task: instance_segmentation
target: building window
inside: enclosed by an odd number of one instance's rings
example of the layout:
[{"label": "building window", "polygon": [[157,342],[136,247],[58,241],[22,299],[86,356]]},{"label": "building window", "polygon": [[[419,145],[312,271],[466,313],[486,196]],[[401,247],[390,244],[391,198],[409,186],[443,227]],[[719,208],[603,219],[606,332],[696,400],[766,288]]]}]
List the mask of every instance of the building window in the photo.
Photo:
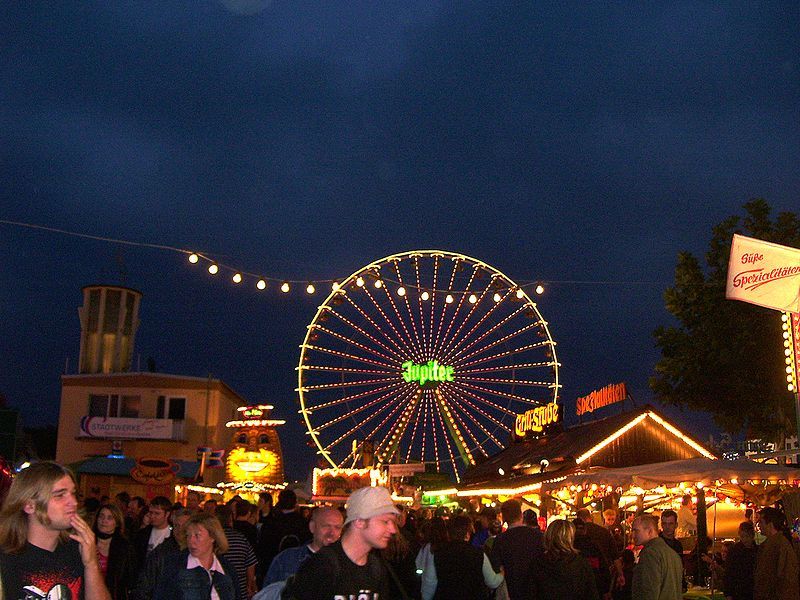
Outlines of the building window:
[{"label": "building window", "polygon": [[181,397],[171,397],[159,396],[157,400],[157,405],[156,418],[165,419],[181,420],[185,419],[185,409],[186,399]]},{"label": "building window", "polygon": [[106,395],[91,394],[89,397],[89,403],[88,416],[93,417],[107,417],[138,418],[141,402],[140,396],[126,395],[120,396],[116,394]]}]

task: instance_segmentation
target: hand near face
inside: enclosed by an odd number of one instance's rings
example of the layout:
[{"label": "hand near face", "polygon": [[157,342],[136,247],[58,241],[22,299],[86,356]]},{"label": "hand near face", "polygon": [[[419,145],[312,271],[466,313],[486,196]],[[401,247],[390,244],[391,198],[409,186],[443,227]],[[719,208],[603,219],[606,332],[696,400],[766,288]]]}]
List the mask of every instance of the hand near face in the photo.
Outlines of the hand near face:
[{"label": "hand near face", "polygon": [[86,566],[93,562],[97,562],[96,543],[95,535],[90,527],[78,514],[71,516],[70,523],[75,532],[68,536],[79,543],[82,562]]}]

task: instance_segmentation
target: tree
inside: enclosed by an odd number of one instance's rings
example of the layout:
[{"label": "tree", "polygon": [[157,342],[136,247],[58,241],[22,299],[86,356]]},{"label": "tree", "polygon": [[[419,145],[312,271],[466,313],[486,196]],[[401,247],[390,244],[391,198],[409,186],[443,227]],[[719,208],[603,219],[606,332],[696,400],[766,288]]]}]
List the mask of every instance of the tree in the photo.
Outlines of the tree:
[{"label": "tree", "polygon": [[770,206],[762,199],[754,199],[744,205],[745,217],[732,216],[715,226],[704,266],[690,252],[679,253],[675,274],[675,286],[666,290],[664,296],[667,310],[681,323],[676,327],[658,327],[653,334],[662,355],[655,368],[656,375],[650,378],[650,387],[662,403],[711,412],[718,426],[729,432],[737,432],[746,427],[751,436],[781,442],[785,434],[795,430],[795,412],[792,394],[787,392],[780,312],[725,298],[727,271],[732,235],[736,233],[793,247],[800,247],[800,220],[796,213],[782,212],[772,222]]}]

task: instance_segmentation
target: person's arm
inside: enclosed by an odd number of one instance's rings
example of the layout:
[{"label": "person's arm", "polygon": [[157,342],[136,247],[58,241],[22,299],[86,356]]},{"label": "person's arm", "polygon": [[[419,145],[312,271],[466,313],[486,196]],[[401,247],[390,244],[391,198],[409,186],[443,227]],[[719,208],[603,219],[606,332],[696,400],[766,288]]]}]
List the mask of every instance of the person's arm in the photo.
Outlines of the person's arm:
[{"label": "person's arm", "polygon": [[247,567],[246,574],[246,580],[247,595],[250,599],[258,590],[256,583],[256,565],[254,564]]},{"label": "person's arm", "polygon": [[98,562],[96,546],[96,539],[94,533],[86,522],[79,515],[74,515],[70,521],[75,533],[70,534],[70,538],[78,542],[80,550],[81,559],[84,566],[84,600],[112,600],[107,588]]},{"label": "person's arm", "polygon": [[500,586],[504,579],[503,574],[495,572],[488,557],[484,553],[483,557],[482,572],[485,584],[493,590]]},{"label": "person's arm", "polygon": [[422,600],[432,600],[438,584],[438,578],[436,572],[433,554],[432,553],[428,553],[423,569],[421,580],[421,592]]}]

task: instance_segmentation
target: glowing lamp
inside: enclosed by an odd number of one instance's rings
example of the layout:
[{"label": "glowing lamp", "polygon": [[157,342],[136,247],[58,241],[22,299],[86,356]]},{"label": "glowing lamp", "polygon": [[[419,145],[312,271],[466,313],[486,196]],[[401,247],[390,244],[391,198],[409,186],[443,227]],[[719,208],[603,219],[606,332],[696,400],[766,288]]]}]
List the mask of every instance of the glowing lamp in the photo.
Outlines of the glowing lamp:
[{"label": "glowing lamp", "polygon": [[232,277],[232,281],[237,284],[241,283],[242,281],[242,275],[239,273],[235,273]]},{"label": "glowing lamp", "polygon": [[219,270],[217,265],[215,264],[211,264],[208,268],[208,272],[213,275],[217,273],[218,271]]},{"label": "glowing lamp", "polygon": [[315,292],[315,287],[313,284],[309,283],[307,286],[306,290],[308,294],[314,294]]},{"label": "glowing lamp", "polygon": [[359,287],[363,287],[364,285],[364,278],[359,276],[356,280],[356,285]]},{"label": "glowing lamp", "polygon": [[197,254],[193,253],[189,255],[188,259],[190,263],[195,264],[199,261],[199,257]]},{"label": "glowing lamp", "polygon": [[283,282],[280,289],[284,293],[288,293],[290,290],[290,286],[288,282]]},{"label": "glowing lamp", "polygon": [[535,293],[539,295],[543,294],[545,290],[544,291],[544,287],[540,284],[538,284],[535,289]]},{"label": "glowing lamp", "polygon": [[448,294],[445,299],[445,301],[447,304],[451,304],[453,301],[454,300],[452,295],[450,294]]},{"label": "glowing lamp", "polygon": [[263,279],[259,279],[258,283],[257,281],[256,287],[260,290],[264,290],[266,287],[266,281]]},{"label": "glowing lamp", "polygon": [[398,296],[402,297],[405,296],[406,292],[405,288],[401,286],[401,287],[398,288],[397,291]]},{"label": "glowing lamp", "polygon": [[477,301],[477,297],[475,294],[471,294],[468,299],[471,304],[475,304]]},{"label": "glowing lamp", "polygon": [[515,294],[518,299],[522,299],[524,296],[524,292],[522,289],[518,289]]},{"label": "glowing lamp", "polygon": [[493,300],[496,302],[500,302],[502,298],[500,294],[499,293],[495,293],[493,297]]},{"label": "glowing lamp", "polygon": [[423,291],[421,295],[421,299],[424,301],[426,301],[430,298],[430,294],[426,291]]}]

